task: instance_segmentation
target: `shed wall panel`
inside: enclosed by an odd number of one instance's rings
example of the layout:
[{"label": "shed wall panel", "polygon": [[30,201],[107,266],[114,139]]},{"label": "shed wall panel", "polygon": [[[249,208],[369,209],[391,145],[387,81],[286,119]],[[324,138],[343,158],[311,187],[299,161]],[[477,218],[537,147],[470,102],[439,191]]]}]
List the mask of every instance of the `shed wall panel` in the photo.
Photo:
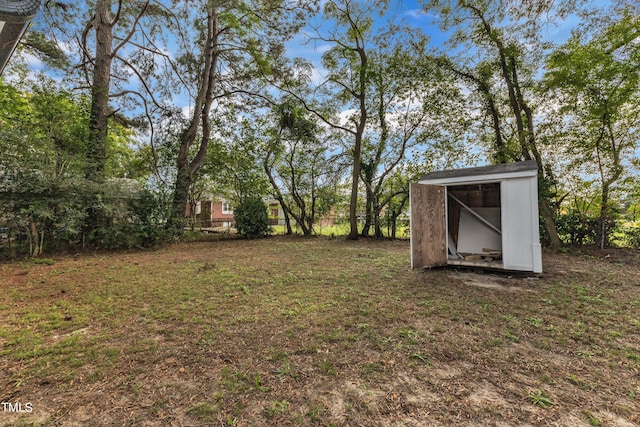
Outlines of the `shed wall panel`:
[{"label": "shed wall panel", "polygon": [[[502,236],[465,210],[461,210],[457,248],[457,252],[466,253],[482,254],[485,248],[494,251],[502,252]],[[500,230],[500,208],[475,208],[474,211]]]},{"label": "shed wall panel", "polygon": [[445,206],[445,187],[411,183],[410,188],[411,234],[411,259],[413,268],[421,268],[447,265],[446,229]]},{"label": "shed wall panel", "polygon": [[502,220],[503,242],[503,262],[506,269],[516,270],[533,271],[534,247],[533,235],[533,228],[537,231],[538,227],[537,209],[532,206],[532,200],[537,198],[537,194],[533,194],[531,182],[536,180],[529,178],[517,178],[504,181],[502,185]]}]

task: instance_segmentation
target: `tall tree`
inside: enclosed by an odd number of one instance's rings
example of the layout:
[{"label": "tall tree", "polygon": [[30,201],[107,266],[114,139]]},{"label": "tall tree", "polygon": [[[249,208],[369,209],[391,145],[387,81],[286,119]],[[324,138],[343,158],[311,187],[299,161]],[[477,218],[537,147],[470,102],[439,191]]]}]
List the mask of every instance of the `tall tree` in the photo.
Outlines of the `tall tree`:
[{"label": "tall tree", "polygon": [[328,156],[329,147],[327,135],[318,124],[316,117],[308,117],[309,113],[294,99],[288,98],[274,108],[273,118],[275,122],[264,142],[264,154],[263,168],[271,184],[273,197],[279,202],[284,213],[288,234],[292,233],[290,219],[294,219],[305,236],[314,234],[314,227],[318,214],[328,210],[335,199],[335,166]]},{"label": "tall tree", "polygon": [[[448,56],[441,56],[433,59],[441,67],[472,86],[477,94],[476,98],[480,100],[482,116],[490,119],[491,137],[488,138],[491,140],[489,151],[493,162],[500,164],[515,160],[518,156],[514,156],[510,148],[509,139],[505,138],[503,114],[500,109],[501,100],[499,99],[493,82],[495,79],[495,70],[492,63],[483,61],[474,66],[469,66],[454,63]],[[485,126],[485,120],[483,120],[483,126]]]},{"label": "tall tree", "polygon": [[386,7],[388,1],[380,1],[373,3],[360,2],[356,0],[330,0],[324,4],[323,15],[323,23],[330,22],[329,27],[316,25],[309,41],[327,43],[332,47],[322,54],[322,64],[329,72],[322,82],[309,92],[300,89],[300,85],[291,84],[291,80],[284,83],[280,87],[301,102],[304,107],[333,129],[344,132],[350,139],[347,143],[346,150],[352,160],[350,201],[349,208],[350,239],[358,240],[358,197],[362,160],[362,148],[369,117],[367,100],[370,95],[369,72],[369,48],[373,35],[374,13],[381,13]]},{"label": "tall tree", "polygon": [[[369,83],[370,89],[367,103],[370,118],[363,147],[361,177],[366,190],[365,219],[361,235],[368,236],[373,225],[375,237],[382,237],[381,214],[388,200],[382,196],[385,181],[404,160],[410,149],[428,149],[430,141],[438,138],[449,125],[444,121],[455,122],[448,117],[460,109],[455,105],[459,99],[452,81],[438,70],[428,56],[424,55],[427,48],[428,38],[404,27],[390,24],[387,30],[375,37],[370,52]],[[441,111],[448,111],[446,118]]]},{"label": "tall tree", "polygon": [[[178,234],[182,234],[184,227],[184,210],[188,201],[188,193],[192,182],[193,176],[203,164],[211,136],[211,110],[214,103],[218,69],[218,61],[220,53],[220,38],[221,32],[218,8],[210,0],[205,6],[206,19],[201,40],[200,63],[193,64],[199,68],[197,86],[197,91],[194,98],[193,113],[189,122],[179,138],[179,148],[176,163],[176,175],[170,226]],[[195,156],[190,160],[191,147],[198,137],[198,131],[201,131],[199,147]]]},{"label": "tall tree", "polygon": [[548,60],[547,87],[553,90],[561,101],[569,152],[577,158],[573,165],[579,170],[588,162],[594,166],[600,185],[600,207],[598,231],[598,242],[601,249],[608,245],[612,212],[611,190],[623,176],[626,162],[633,157],[638,146],[637,125],[640,114],[640,47],[640,20],[637,15],[625,9],[618,20],[609,24],[589,40],[585,33],[575,32],[569,41],[553,53]]},{"label": "tall tree", "polygon": [[192,84],[197,88],[193,93],[187,88],[193,103],[190,108],[190,117],[186,126],[179,136],[179,145],[175,166],[176,172],[170,227],[176,234],[181,234],[184,227],[184,211],[188,198],[188,190],[194,175],[203,165],[214,128],[213,113],[225,105],[233,102],[234,96],[242,94],[253,100],[262,96],[265,90],[256,88],[261,74],[270,74],[276,72],[280,63],[279,58],[283,51],[283,44],[302,23],[302,16],[308,4],[304,2],[297,2],[293,5],[282,1],[270,2],[257,0],[237,1],[228,0],[219,2],[208,1],[204,4],[197,1],[175,2],[181,9],[181,15],[185,22],[185,28],[192,24],[191,30],[183,32],[181,39],[181,50],[185,52],[179,60],[183,74],[182,80]]},{"label": "tall tree", "polygon": [[350,151],[353,157],[353,165],[351,177],[351,189],[349,217],[350,227],[349,238],[354,240],[358,239],[358,220],[357,211],[362,149],[363,140],[368,118],[367,100],[368,82],[368,69],[369,65],[367,46],[372,33],[372,24],[373,4],[365,5],[349,0],[338,2],[331,0],[325,4],[324,15],[335,22],[335,26],[326,36],[320,35],[319,30],[317,38],[325,42],[332,43],[333,47],[323,55],[323,64],[330,72],[326,82],[337,88],[337,100],[343,104],[354,108],[355,112],[347,119],[351,126],[339,124],[334,121],[324,120],[335,128],[345,131],[353,136],[353,144]]},{"label": "tall tree", "polygon": [[[83,54],[82,68],[86,70],[86,78],[90,81],[91,99],[91,105],[89,127],[89,143],[87,151],[86,177],[100,184],[105,178],[107,136],[109,118],[114,114],[109,104],[112,95],[111,86],[112,66],[113,62],[138,30],[138,26],[148,7],[150,0],[132,2],[126,5],[120,0],[114,5],[112,0],[97,0],[93,16],[87,23],[81,37],[81,46]],[[119,36],[114,32],[117,25],[124,27],[119,30],[124,32]],[[89,38],[89,32],[93,32],[93,49],[91,49]],[[124,15],[129,14],[132,18],[132,22]]]},{"label": "tall tree", "polygon": [[533,64],[541,62],[540,54],[544,51],[540,38],[541,18],[546,13],[557,12],[562,15],[567,2],[562,2],[559,6],[551,5],[547,2],[534,0],[527,9],[509,0],[489,0],[474,2],[464,0],[451,6],[445,1],[429,2],[428,7],[434,7],[442,13],[444,29],[455,29],[450,42],[455,46],[462,44],[472,47],[474,52],[484,55],[490,63],[494,64],[501,78],[502,89],[509,106],[509,115],[502,120],[512,120],[515,126],[515,137],[518,144],[520,160],[533,160],[537,162],[540,181],[539,204],[542,217],[551,247],[558,248],[561,244],[557,231],[552,207],[548,196],[549,182],[548,169],[542,156],[537,135],[535,111],[534,105],[535,71]]},{"label": "tall tree", "polygon": [[109,176],[109,161],[105,154],[106,136],[109,126],[116,122],[140,130],[144,124],[153,136],[153,115],[159,112],[166,113],[169,109],[166,105],[171,102],[172,88],[169,77],[175,66],[170,54],[169,32],[179,24],[167,0],[97,0],[82,2],[61,1],[45,1],[45,6],[34,23],[32,29],[23,40],[23,48],[47,60],[46,65],[52,64],[63,69],[48,68],[47,73],[58,75],[64,83],[75,90],[86,91],[91,97],[90,143],[87,153],[86,176],[97,183]]},{"label": "tall tree", "polygon": [[159,81],[155,68],[171,68],[170,60],[157,45],[160,38],[158,29],[171,27],[171,14],[161,2],[149,0],[124,1],[120,0],[98,0],[93,4],[88,4],[84,10],[89,17],[81,24],[81,29],[74,35],[61,28],[60,33],[76,40],[80,53],[80,63],[75,67],[84,83],[79,86],[90,91],[91,103],[85,175],[96,191],[87,201],[87,223],[84,231],[90,240],[101,226],[103,211],[101,191],[108,173],[107,145],[110,123],[117,122],[131,126],[138,126],[140,122],[124,116],[115,106],[115,100],[130,111],[136,108],[142,110],[147,123],[151,124],[150,104],[161,110],[167,110],[156,98],[162,90],[152,84],[153,78]]}]

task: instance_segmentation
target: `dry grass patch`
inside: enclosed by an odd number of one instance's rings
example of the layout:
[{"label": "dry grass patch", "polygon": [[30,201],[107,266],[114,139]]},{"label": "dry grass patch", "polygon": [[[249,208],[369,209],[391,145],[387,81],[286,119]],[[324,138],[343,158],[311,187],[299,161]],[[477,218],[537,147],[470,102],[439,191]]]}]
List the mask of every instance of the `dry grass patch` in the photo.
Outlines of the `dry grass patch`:
[{"label": "dry grass patch", "polygon": [[178,245],[151,252],[55,258],[52,263],[0,264],[1,353],[0,388],[2,402],[30,404],[32,412],[0,412],[0,425],[122,425],[310,426],[539,425],[630,426],[640,424],[640,257],[638,252],[545,255],[545,276],[538,279],[484,275],[446,270],[410,271],[407,242],[280,238],[253,241],[221,241]]}]

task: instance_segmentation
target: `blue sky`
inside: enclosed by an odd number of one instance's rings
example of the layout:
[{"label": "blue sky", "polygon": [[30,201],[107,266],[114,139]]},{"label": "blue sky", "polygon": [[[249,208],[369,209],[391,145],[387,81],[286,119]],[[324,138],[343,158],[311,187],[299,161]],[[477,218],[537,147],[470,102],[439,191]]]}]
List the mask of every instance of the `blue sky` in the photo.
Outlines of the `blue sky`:
[{"label": "blue sky", "polygon": [[[437,16],[432,12],[425,12],[421,4],[416,0],[391,0],[388,9],[383,16],[377,16],[374,28],[381,29],[390,21],[403,22],[430,36],[432,47],[440,47],[448,38],[448,34],[443,33],[437,24]],[[321,54],[331,48],[331,45],[323,42],[308,42],[309,34],[313,32],[312,27],[308,26],[287,43],[287,54],[292,57],[302,57],[311,61],[315,68],[312,79],[316,83],[320,83],[326,73],[321,64]],[[560,26],[554,26],[548,25],[545,29],[544,37],[551,41],[562,42],[566,40],[570,34],[570,30],[577,22],[574,18]],[[191,100],[184,94],[174,96],[173,103],[180,108],[188,108]],[[32,71],[38,71],[42,69],[42,64],[34,57],[27,59]],[[325,29],[333,24],[321,22],[321,14],[310,19],[310,22],[321,26]],[[44,13],[40,12],[36,17],[34,25],[44,26]],[[321,0],[325,4],[326,0]]]},{"label": "blue sky", "polygon": [[[377,18],[376,23],[379,27],[384,26],[388,19],[397,20],[403,20],[408,24],[421,29],[431,37],[433,45],[439,46],[447,39],[447,35],[440,30],[435,23],[437,17],[431,12],[424,12],[423,7],[417,0],[390,0],[388,10],[384,16]],[[305,46],[301,44],[301,40],[305,37],[300,33],[294,40],[290,41],[287,45],[291,55],[306,57],[316,62],[318,60],[324,46],[318,46],[318,50],[314,51],[309,45]],[[561,42],[567,39],[570,34],[570,30],[577,22],[577,18],[573,17],[561,26],[547,26],[543,35],[547,40]],[[34,20],[34,25],[41,27],[46,25],[43,12],[41,10]],[[40,65],[35,58],[31,58],[31,64],[33,68],[38,69]],[[609,0],[597,2],[602,6],[610,3]],[[313,22],[319,22],[319,17],[314,17]],[[321,0],[321,4],[326,3],[326,0]]]},{"label": "blue sky", "polygon": [[[375,27],[380,28],[386,25],[388,21],[403,22],[410,26],[422,31],[430,37],[430,46],[435,47],[440,47],[449,39],[449,34],[442,31],[438,24],[438,17],[432,12],[426,12],[421,4],[415,0],[392,0],[386,14],[376,18]],[[322,42],[308,42],[309,34],[314,32],[308,25],[302,31],[286,44],[288,54],[293,57],[301,57],[310,60],[316,68],[314,75],[314,81],[319,81],[323,71],[320,59],[323,52],[327,51],[331,46]],[[558,43],[563,43],[570,37],[571,31],[580,21],[574,14],[560,24],[550,24],[544,27],[542,37],[547,41]],[[321,24],[320,16],[310,19],[316,25]],[[608,0],[600,3],[600,5],[609,4]],[[321,27],[327,28],[328,24]]]},{"label": "blue sky", "polygon": [[[419,29],[430,36],[432,46],[440,46],[449,38],[437,25],[437,17],[431,12],[425,12],[417,0],[391,0],[386,15],[377,17],[375,25],[381,29],[390,19],[396,22],[402,21],[409,25]],[[329,45],[321,43],[304,43],[308,38],[307,34],[311,32],[311,28],[307,26],[287,44],[287,51],[290,56],[307,58],[317,67],[316,79],[322,72],[320,61],[321,54],[328,49]],[[546,26],[544,37],[551,41],[561,42],[567,39],[570,34],[570,30],[576,23],[575,18],[561,26]],[[33,71],[38,71],[44,68],[35,57],[28,57],[28,64]],[[42,11],[34,18],[34,25],[41,27],[46,25]],[[321,16],[316,16],[310,21],[321,25]],[[327,0],[322,0],[323,4]]]},{"label": "blue sky", "polygon": [[[426,14],[416,1],[412,0],[393,0],[387,12],[384,16],[380,16],[376,17],[375,27],[380,28],[386,25],[389,20],[396,21],[404,20],[407,24],[421,29],[426,33],[430,35],[433,43],[439,45],[446,40],[446,35],[441,32],[435,25],[432,25],[433,17]],[[331,45],[321,42],[308,42],[309,36],[315,34],[312,28],[308,25],[290,41],[286,44],[288,54],[293,57],[301,57],[310,60],[319,71],[322,72],[322,67],[320,63],[320,58],[323,52],[331,48]],[[322,25],[321,16],[319,15],[310,19],[310,22],[316,25],[320,25],[322,29],[327,29],[331,24]]]}]

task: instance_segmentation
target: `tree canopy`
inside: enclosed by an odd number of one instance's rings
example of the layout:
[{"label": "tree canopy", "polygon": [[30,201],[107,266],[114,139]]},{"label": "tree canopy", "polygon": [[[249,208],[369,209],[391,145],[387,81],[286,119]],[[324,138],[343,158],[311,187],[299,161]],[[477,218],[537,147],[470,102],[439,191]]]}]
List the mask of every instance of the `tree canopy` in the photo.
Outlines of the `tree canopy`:
[{"label": "tree canopy", "polygon": [[[631,244],[623,236],[637,227],[639,146],[637,125],[640,112],[640,13],[633,2],[483,0],[479,1],[426,1],[410,12],[394,1],[331,0],[320,4],[312,0],[246,1],[99,0],[82,2],[47,1],[6,72],[0,94],[0,195],[3,199],[0,227],[13,230],[6,243],[18,252],[22,241],[32,255],[60,244],[114,246],[139,245],[184,233],[186,206],[212,194],[236,204],[260,198],[278,203],[288,233],[295,223],[304,234],[311,235],[327,214],[349,224],[349,237],[396,235],[397,222],[406,215],[408,183],[430,170],[535,159],[539,168],[541,225],[546,242],[556,248],[563,244]],[[140,224],[140,239],[135,242],[123,237],[133,224]],[[159,234],[150,236],[148,225],[158,223]],[[296,55],[297,42],[307,51]],[[560,35],[569,24],[572,34]]]}]

